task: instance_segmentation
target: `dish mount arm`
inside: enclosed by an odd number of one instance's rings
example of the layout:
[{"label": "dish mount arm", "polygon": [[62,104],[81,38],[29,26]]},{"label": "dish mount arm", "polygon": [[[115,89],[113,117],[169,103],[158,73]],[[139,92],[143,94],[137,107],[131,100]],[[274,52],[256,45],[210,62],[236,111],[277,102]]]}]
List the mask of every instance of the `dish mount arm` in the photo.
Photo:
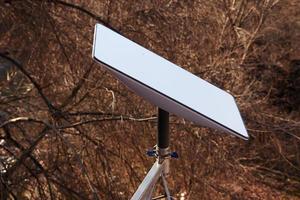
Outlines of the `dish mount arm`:
[{"label": "dish mount arm", "polygon": [[158,149],[164,150],[162,149],[168,149],[169,147],[169,113],[166,111],[160,108],[158,108],[158,122],[157,139],[157,145]]},{"label": "dish mount arm", "polygon": [[159,199],[164,197],[168,200],[172,199],[168,188],[167,183],[165,176],[169,175],[170,161],[171,156],[172,158],[172,153],[170,153],[169,146],[169,113],[161,108],[158,108],[157,131],[157,142],[156,149],[150,150],[147,155],[156,156],[157,161],[154,164],[130,200],[151,200],[154,190],[157,181],[161,178],[164,186],[165,194],[159,197]]}]

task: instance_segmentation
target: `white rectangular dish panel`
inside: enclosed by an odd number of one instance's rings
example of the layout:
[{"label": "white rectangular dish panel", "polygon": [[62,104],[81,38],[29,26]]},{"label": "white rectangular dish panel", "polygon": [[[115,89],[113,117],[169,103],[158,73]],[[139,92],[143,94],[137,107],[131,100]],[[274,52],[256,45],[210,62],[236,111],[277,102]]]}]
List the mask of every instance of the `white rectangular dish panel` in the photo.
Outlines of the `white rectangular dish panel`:
[{"label": "white rectangular dish panel", "polygon": [[209,126],[238,136],[244,139],[248,139],[248,134],[233,96],[228,93],[203,80],[160,56],[152,52],[112,30],[98,23],[95,27],[93,50],[93,58],[102,63],[120,80],[131,89],[138,94],[157,106],[169,112],[190,120],[199,125]]}]

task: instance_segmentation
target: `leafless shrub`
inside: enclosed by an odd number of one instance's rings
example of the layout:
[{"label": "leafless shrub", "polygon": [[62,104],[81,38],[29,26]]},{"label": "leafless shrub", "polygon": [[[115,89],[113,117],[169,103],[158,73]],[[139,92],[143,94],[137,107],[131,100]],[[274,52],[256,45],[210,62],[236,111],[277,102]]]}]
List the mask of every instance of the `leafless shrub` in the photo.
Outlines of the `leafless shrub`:
[{"label": "leafless shrub", "polygon": [[296,1],[261,0],[183,1],[68,1],[40,1],[24,0],[20,1],[6,1],[0,3],[0,138],[0,196],[3,200],[12,199],[128,199],[141,181],[152,161],[144,156],[144,151],[155,144],[156,120],[156,108],[132,93],[92,61],[90,54],[94,23],[99,22],[116,29],[135,41],[228,91],[236,97],[252,137],[248,143],[215,133],[215,131],[197,127],[177,117],[171,117],[172,147],[180,153],[180,162],[172,161],[173,176],[169,180],[175,199],[258,199],[299,198],[300,177],[299,130],[299,42],[299,24]]}]

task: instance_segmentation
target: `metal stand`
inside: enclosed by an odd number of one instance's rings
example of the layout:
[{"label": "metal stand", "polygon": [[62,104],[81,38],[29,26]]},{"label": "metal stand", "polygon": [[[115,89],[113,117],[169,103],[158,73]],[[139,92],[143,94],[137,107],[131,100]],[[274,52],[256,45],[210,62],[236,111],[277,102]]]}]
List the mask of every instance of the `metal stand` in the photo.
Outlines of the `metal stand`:
[{"label": "metal stand", "polygon": [[[170,153],[169,148],[169,113],[159,108],[158,109],[158,125],[157,140],[157,144],[156,148],[147,152],[149,156],[156,156],[156,161],[132,197],[131,200],[156,200],[164,198],[168,200],[172,200],[167,184],[166,177],[169,173],[170,158],[172,157],[177,158],[178,156],[176,152]],[[165,194],[158,197],[152,199],[152,194],[154,190],[156,184],[159,178],[161,178],[165,190]]]}]

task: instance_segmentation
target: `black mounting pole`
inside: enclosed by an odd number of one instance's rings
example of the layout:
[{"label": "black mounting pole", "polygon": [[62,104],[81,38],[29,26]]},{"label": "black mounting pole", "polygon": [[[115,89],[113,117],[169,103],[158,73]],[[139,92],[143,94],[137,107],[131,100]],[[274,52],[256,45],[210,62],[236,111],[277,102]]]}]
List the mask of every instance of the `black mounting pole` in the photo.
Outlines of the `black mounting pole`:
[{"label": "black mounting pole", "polygon": [[158,124],[157,141],[157,147],[160,149],[165,149],[169,147],[169,113],[166,111],[160,108],[158,108]]}]

